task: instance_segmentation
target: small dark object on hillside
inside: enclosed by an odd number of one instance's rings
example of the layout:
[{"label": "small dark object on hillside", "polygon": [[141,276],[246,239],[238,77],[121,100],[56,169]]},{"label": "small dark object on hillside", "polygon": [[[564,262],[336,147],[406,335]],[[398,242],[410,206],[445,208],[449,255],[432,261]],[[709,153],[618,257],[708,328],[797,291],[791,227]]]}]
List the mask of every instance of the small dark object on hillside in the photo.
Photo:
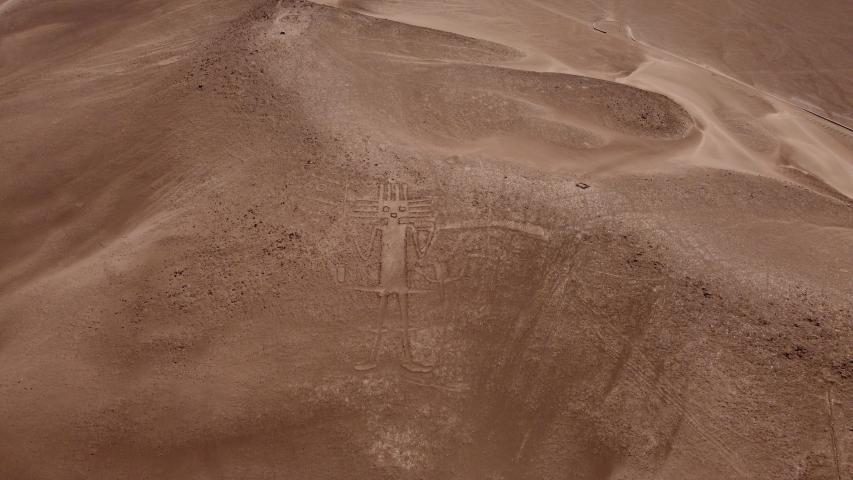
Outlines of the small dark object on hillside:
[{"label": "small dark object on hillside", "polygon": [[284,35],[287,33],[284,31],[280,31],[280,35]]},{"label": "small dark object on hillside", "polygon": [[591,186],[585,183],[577,183],[576,186],[582,189],[587,189]]}]

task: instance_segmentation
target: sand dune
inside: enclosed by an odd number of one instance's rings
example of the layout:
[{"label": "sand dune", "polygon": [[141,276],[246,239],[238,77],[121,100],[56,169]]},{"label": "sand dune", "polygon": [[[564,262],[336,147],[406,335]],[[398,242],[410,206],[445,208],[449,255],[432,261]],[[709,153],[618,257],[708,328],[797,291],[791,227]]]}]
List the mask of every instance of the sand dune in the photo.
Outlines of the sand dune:
[{"label": "sand dune", "polygon": [[[558,3],[545,1],[515,2],[487,1],[483,2],[423,2],[414,7],[401,2],[346,2],[342,4],[373,15],[419,26],[439,28],[511,46],[527,54],[518,64],[531,70],[591,75],[666,94],[689,111],[705,135],[693,156],[678,152],[681,161],[797,180],[790,167],[816,175],[834,189],[850,197],[852,175],[849,158],[853,132],[817,119],[797,106],[803,106],[849,125],[846,96],[853,88],[843,83],[847,76],[832,74],[837,62],[821,55],[798,77],[788,63],[763,63],[765,84],[750,76],[765,54],[766,43],[779,36],[773,27],[790,34],[790,26],[761,27],[770,30],[753,36],[741,64],[729,67],[722,58],[708,56],[707,51],[719,42],[734,42],[715,26],[730,16],[756,23],[755,15],[775,15],[773,22],[789,25],[794,17],[789,7],[763,7],[758,1],[743,6],[729,5],[714,19],[714,29],[698,25],[707,6],[691,6],[685,2],[668,7],[658,3],[648,7],[658,15],[644,15],[642,5],[593,6],[587,2]],[[774,60],[813,53],[815,41],[836,42],[845,35],[845,22],[819,16],[801,37],[776,40]],[[806,83],[810,92],[823,91],[830,85],[839,93],[820,98],[836,103],[834,107],[816,100],[805,103],[796,95]],[[591,27],[603,19],[614,19],[606,36]],[[733,126],[730,112],[747,114],[749,120]],[[766,136],[776,136],[782,151],[773,148]],[[830,57],[844,62],[852,56],[843,54]],[[823,37],[814,37],[814,30],[824,26]],[[751,12],[752,17],[739,17],[738,9]],[[752,35],[755,31],[745,27],[738,35]],[[657,38],[654,32],[663,32],[674,38]],[[693,36],[694,31],[702,31],[706,37]],[[766,144],[755,152],[755,142]],[[750,131],[744,136],[737,132],[745,129]]]},{"label": "sand dune", "polygon": [[[815,45],[845,36],[844,4],[802,16],[791,2],[673,2],[475,1],[205,2],[174,0],[44,2],[5,0],[0,12],[0,479],[104,478],[769,479],[842,479],[853,475],[853,320],[853,210],[853,139],[847,130],[800,109],[800,100],[841,124],[850,115],[850,89],[836,73],[847,59],[828,47],[806,58]],[[799,37],[790,26],[807,18]]]}]

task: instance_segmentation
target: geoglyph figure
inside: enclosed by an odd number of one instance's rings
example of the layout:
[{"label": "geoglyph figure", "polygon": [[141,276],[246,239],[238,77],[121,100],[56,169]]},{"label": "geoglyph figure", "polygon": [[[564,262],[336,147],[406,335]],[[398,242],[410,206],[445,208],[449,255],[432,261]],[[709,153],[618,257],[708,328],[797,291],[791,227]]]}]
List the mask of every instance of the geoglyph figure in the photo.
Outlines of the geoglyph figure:
[{"label": "geoglyph figure", "polygon": [[350,213],[352,217],[367,222],[371,227],[370,241],[366,253],[355,243],[357,249],[362,258],[368,259],[379,239],[381,250],[380,255],[381,263],[378,287],[355,287],[356,290],[375,292],[379,294],[379,309],[376,334],[369,359],[354,368],[361,371],[373,369],[377,366],[377,358],[388,315],[389,298],[393,296],[397,301],[402,327],[402,367],[414,372],[428,372],[433,368],[413,361],[409,327],[408,304],[410,294],[424,293],[430,290],[417,290],[409,287],[407,259],[407,251],[410,243],[414,246],[418,258],[423,257],[427,252],[435,236],[436,226],[436,217],[429,198],[408,199],[408,186],[404,183],[386,183],[379,185],[376,199],[356,199]]}]

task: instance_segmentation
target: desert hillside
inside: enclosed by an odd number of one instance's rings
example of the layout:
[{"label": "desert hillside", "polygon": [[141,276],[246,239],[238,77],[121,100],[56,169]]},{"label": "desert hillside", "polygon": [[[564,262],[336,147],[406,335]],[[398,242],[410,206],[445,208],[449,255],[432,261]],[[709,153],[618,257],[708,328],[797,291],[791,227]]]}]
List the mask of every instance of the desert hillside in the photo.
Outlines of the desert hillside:
[{"label": "desert hillside", "polygon": [[853,474],[853,102],[852,7],[846,2],[728,1],[429,0],[254,0],[0,0],[0,479],[373,479],[852,480]]}]

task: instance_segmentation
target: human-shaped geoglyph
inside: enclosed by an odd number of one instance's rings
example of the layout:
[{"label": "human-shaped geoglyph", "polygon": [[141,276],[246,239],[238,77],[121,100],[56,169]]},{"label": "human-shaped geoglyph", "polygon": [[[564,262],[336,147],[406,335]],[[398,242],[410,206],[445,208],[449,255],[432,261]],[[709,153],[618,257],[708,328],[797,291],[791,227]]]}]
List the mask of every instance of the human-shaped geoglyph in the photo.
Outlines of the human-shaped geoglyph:
[{"label": "human-shaped geoglyph", "polygon": [[388,313],[389,298],[394,297],[397,301],[402,328],[402,367],[414,372],[429,372],[432,367],[418,363],[413,358],[409,327],[408,305],[410,294],[428,292],[409,288],[407,257],[408,246],[412,243],[419,259],[426,254],[435,236],[436,217],[429,198],[409,199],[408,186],[403,183],[385,183],[379,185],[376,199],[356,199],[350,213],[352,217],[367,222],[371,227],[370,241],[366,253],[355,243],[356,248],[364,259],[369,258],[378,240],[381,248],[380,259],[379,285],[375,287],[356,287],[355,290],[376,292],[379,296],[379,309],[376,334],[368,361],[355,366],[362,371],[375,368]]}]

